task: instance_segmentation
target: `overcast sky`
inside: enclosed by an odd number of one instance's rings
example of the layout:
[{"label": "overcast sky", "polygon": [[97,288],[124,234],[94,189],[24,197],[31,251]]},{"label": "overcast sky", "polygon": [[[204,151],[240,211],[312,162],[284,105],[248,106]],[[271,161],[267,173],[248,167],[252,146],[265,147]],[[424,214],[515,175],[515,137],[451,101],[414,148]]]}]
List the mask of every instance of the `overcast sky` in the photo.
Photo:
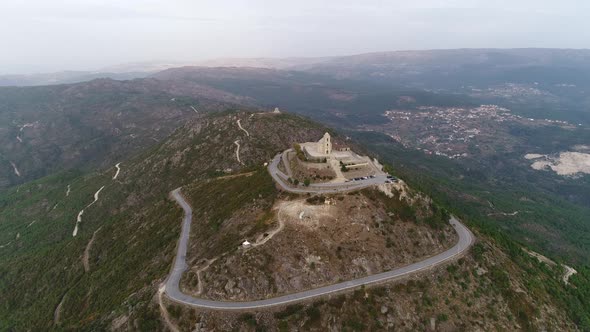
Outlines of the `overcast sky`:
[{"label": "overcast sky", "polygon": [[378,51],[475,47],[529,47],[590,48],[590,0],[428,0],[410,1],[336,0],[332,1],[310,0],[285,1],[237,0],[26,0],[17,1],[2,0],[0,4],[0,73],[25,73],[66,70],[92,70],[123,63],[161,61],[193,61],[223,57],[269,57],[342,55]]}]

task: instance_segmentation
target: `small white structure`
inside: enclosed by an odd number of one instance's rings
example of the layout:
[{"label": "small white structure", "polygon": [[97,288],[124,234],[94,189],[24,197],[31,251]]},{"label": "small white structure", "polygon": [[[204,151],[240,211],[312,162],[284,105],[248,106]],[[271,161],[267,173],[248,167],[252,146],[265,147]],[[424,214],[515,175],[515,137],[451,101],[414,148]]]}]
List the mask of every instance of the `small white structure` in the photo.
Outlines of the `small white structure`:
[{"label": "small white structure", "polygon": [[245,240],[242,244],[243,249],[244,248],[247,248],[251,246],[251,243],[249,241]]},{"label": "small white structure", "polygon": [[274,111],[272,112],[276,114],[281,113],[278,107],[275,107]]}]

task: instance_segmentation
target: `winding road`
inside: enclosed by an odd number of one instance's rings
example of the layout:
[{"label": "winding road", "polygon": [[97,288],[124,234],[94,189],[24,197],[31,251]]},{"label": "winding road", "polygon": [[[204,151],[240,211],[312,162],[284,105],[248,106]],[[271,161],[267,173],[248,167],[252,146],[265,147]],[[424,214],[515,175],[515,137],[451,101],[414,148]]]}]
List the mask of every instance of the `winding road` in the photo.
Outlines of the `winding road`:
[{"label": "winding road", "polygon": [[[385,184],[388,179],[386,174],[377,175],[373,178],[369,178],[365,180],[353,181],[342,183],[313,183],[306,187],[302,186],[293,186],[288,182],[289,176],[282,172],[278,167],[278,165],[282,159],[285,160],[284,165],[286,165],[287,157],[282,154],[277,154],[268,166],[268,170],[274,180],[283,190],[294,193],[299,193],[303,194],[307,193],[320,194],[344,192],[357,190],[380,184]],[[285,166],[288,173],[291,173],[290,168]]]},{"label": "winding road", "polygon": [[[198,298],[181,292],[179,286],[182,275],[187,269],[186,257],[192,219],[192,209],[182,196],[179,188],[171,192],[171,197],[184,209],[184,215],[180,237],[173,267],[163,287],[166,294],[173,301],[194,307],[219,310],[239,310],[256,309],[289,304],[357,288],[363,285],[375,284],[398,279],[406,276],[425,271],[457,258],[467,251],[473,243],[475,237],[468,229],[453,216],[450,221],[459,237],[458,242],[450,249],[421,261],[385,272],[300,292],[261,300],[236,302],[226,301],[217,301]],[[272,176],[278,184],[286,190],[298,193],[313,193],[340,192],[358,189],[385,182],[380,178],[368,179],[361,183],[329,184],[318,184],[300,188],[292,188],[284,183],[282,176],[286,176],[276,167],[281,159],[281,154],[278,154],[268,168]]]}]

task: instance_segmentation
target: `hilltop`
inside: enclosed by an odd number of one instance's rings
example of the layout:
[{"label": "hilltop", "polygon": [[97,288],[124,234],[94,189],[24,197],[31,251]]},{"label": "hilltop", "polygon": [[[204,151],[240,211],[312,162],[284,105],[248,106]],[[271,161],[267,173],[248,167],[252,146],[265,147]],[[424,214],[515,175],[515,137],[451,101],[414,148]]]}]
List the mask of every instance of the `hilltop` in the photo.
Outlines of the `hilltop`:
[{"label": "hilltop", "polygon": [[[389,327],[411,330],[428,328],[432,323],[443,329],[503,328],[508,329],[571,329],[582,316],[563,305],[573,288],[562,284],[562,267],[543,265],[509,240],[473,229],[479,241],[465,257],[451,264],[405,280],[291,306],[244,313],[227,313],[187,307],[157,296],[172,264],[183,212],[167,195],[180,186],[194,210],[195,227],[191,236],[188,260],[192,271],[185,274],[182,286],[191,293],[198,292],[199,282],[195,272],[204,267],[203,262],[215,259],[204,274],[203,296],[218,299],[246,299],[291,292],[381,271],[416,261],[449,247],[455,239],[441,213],[444,208],[413,188],[374,188],[326,197],[300,196],[278,190],[264,164],[296,142],[315,141],[330,129],[295,115],[252,112],[225,112],[191,119],[161,142],[117,164],[96,172],[61,172],[6,191],[0,195],[0,259],[0,295],[5,300],[0,307],[0,329],[165,330],[170,323],[183,329],[206,328],[255,330],[262,327],[288,329],[383,329]],[[255,243],[274,231],[282,221],[285,227],[263,245],[244,251],[239,249],[245,238]],[[569,280],[582,292],[587,274],[581,270]],[[84,209],[76,236],[72,234],[80,210]],[[300,219],[299,210],[306,210],[310,219]],[[334,140],[346,140],[332,130]]]}]

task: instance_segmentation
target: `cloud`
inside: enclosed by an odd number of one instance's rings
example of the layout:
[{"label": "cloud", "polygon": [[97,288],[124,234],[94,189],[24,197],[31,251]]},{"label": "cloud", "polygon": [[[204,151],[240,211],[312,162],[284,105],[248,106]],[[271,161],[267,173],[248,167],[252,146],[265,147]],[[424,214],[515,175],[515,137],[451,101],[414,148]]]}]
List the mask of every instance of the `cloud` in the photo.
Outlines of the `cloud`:
[{"label": "cloud", "polygon": [[551,1],[547,0],[422,0],[418,1],[384,0],[308,0],[286,1],[250,0],[44,0],[9,1],[0,2],[0,39],[2,43],[0,62],[4,68],[44,68],[48,71],[67,69],[92,69],[119,63],[157,60],[200,60],[205,58],[230,57],[325,56],[391,50],[472,47],[559,47],[590,48],[590,23],[586,18],[590,1],[580,0]]}]

